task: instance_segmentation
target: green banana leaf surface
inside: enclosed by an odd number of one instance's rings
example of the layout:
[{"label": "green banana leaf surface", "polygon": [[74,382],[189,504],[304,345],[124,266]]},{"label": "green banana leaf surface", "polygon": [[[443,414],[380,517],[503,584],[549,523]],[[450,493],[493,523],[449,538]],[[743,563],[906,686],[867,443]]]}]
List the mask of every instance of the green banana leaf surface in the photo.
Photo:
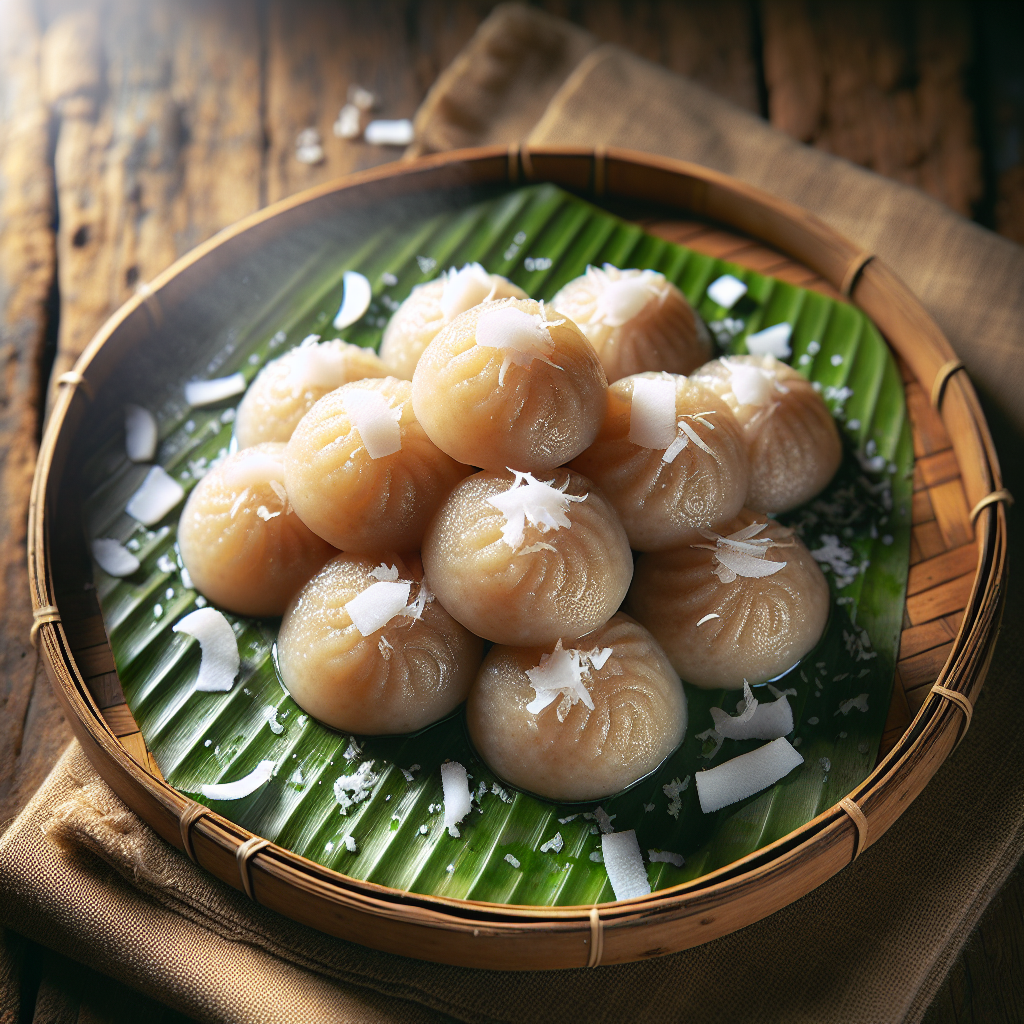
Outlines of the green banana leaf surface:
[{"label": "green banana leaf surface", "polygon": [[[123,511],[148,470],[123,456],[123,438],[116,438],[87,465],[86,534],[117,539],[137,554],[142,567],[127,579],[112,578],[94,564],[94,576],[125,697],[164,776],[171,784],[259,835],[346,875],[417,893],[526,905],[581,905],[614,899],[601,854],[601,823],[615,831],[635,829],[654,891],[697,878],[781,838],[836,803],[867,775],[875,764],[891,695],[907,583],[913,453],[902,383],[891,353],[873,324],[854,307],[669,243],[552,185],[507,191],[461,210],[385,226],[351,252],[311,259],[237,331],[230,347],[211,355],[210,378],[240,371],[249,382],[261,367],[313,333],[376,348],[389,317],[414,286],[473,260],[511,279],[535,298],[547,300],[590,264],[657,269],[677,284],[709,326],[723,352],[743,353],[747,336],[779,322],[792,325],[790,363],[819,386],[844,438],[844,459],[837,476],[819,498],[779,519],[796,528],[811,551],[840,553],[821,562],[832,592],[830,624],[816,649],[774,686],[789,693],[796,728],[789,738],[805,761],[771,789],[712,814],[701,813],[693,775],[762,744],[707,736],[713,705],[735,712],[739,692],[686,687],[690,720],[685,742],[657,772],[599,806],[560,806],[501,785],[470,747],[461,710],[415,736],[382,738],[339,735],[305,715],[286,692],[275,667],[276,621],[229,616],[241,654],[241,672],[230,693],[196,692],[200,645],[171,627],[203,601],[183,574],[174,538],[180,506],[154,527],[143,527]],[[157,410],[161,440],[156,460],[187,490],[231,448],[235,400],[192,410],[181,399]],[[474,807],[456,839],[445,831],[440,765],[456,759],[469,770]],[[361,320],[339,333],[330,325],[342,299],[345,270],[363,273],[373,286],[373,302]],[[275,763],[272,779],[243,800],[207,801],[199,786],[242,778],[265,759]],[[730,311],[710,300],[706,288],[725,273],[743,280],[749,290]],[[337,778],[362,770],[372,783],[345,813],[334,795]],[[760,686],[757,698],[774,699]]]}]

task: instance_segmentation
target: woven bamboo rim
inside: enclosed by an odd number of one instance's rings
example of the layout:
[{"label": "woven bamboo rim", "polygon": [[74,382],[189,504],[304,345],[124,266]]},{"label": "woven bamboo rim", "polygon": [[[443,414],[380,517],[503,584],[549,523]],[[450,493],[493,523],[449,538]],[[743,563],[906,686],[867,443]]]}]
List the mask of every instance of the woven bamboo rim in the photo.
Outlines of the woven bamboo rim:
[{"label": "woven bamboo rim", "polygon": [[[698,165],[617,149],[490,147],[445,154],[363,172],[287,199],[240,222],[183,257],[119,310],[97,334],[59,391],[41,447],[32,495],[28,551],[36,636],[53,686],[87,754],[106,781],[156,831],[206,869],[256,900],[305,924],[377,948],[444,963],[500,969],[544,969],[626,962],[691,947],[760,919],[807,893],[856,858],[896,820],[962,738],[987,670],[1003,604],[1006,563],[1006,504],[997,457],[975,393],[943,334],[892,271],[800,208]],[[127,344],[163,319],[162,293],[204,259],[230,260],[241,244],[256,244],[299,216],[343,216],[345,210],[418,193],[484,184],[518,184],[546,180],[578,192],[651,204],[721,224],[766,242],[818,274],[871,316],[902,360],[911,387],[939,408],[938,430],[948,435],[953,476],[941,484],[956,486],[968,540],[948,553],[957,565],[954,626],[940,616],[924,624],[945,623],[950,642],[930,650],[945,657],[928,671],[931,688],[869,777],[834,807],[772,845],[701,878],[633,900],[593,906],[551,908],[492,904],[407,893],[351,879],[268,843],[177,792],[163,781],[126,708],[101,709],[85,680],[92,677],[83,652],[107,651],[103,668],[113,668],[108,646],[92,619],[59,610],[72,599],[57,595],[65,566],[50,555],[56,538],[73,529],[57,500],[75,435],[93,395],[101,395]],[[949,605],[945,579],[925,593],[933,611]],[[938,501],[940,487],[922,493]]]}]

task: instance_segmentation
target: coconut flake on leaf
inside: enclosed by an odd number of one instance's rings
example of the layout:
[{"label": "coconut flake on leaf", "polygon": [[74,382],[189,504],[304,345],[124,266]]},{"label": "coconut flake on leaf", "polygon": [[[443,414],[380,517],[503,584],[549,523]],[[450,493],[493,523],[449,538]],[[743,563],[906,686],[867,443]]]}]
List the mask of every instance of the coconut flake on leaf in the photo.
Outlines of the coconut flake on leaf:
[{"label": "coconut flake on leaf", "polygon": [[566,323],[564,319],[549,321],[541,314],[528,313],[512,304],[483,312],[477,321],[476,342],[478,346],[499,349],[505,353],[499,373],[499,386],[503,385],[505,374],[511,364],[528,368],[536,358],[552,365],[549,358],[554,349],[554,342],[550,336],[550,328]]},{"label": "coconut flake on leaf", "polygon": [[668,851],[656,850],[648,850],[648,858],[651,863],[668,863],[675,867],[680,868],[685,867],[685,858],[680,854]]},{"label": "coconut flake on leaf", "polygon": [[369,307],[372,297],[372,288],[370,282],[363,274],[353,271],[346,271],[343,276],[343,301],[333,321],[333,327],[338,330],[344,329],[359,320],[366,312]]},{"label": "coconut flake on leaf", "polygon": [[373,584],[347,603],[344,607],[352,622],[363,637],[368,637],[382,628],[396,616],[403,613],[409,601],[411,590],[411,582],[400,582],[380,581]]},{"label": "coconut flake on leaf", "polygon": [[140,563],[137,557],[117,541],[109,538],[101,538],[93,541],[91,546],[94,559],[107,574],[114,577],[123,577],[131,575],[139,569]]},{"label": "coconut flake on leaf", "polygon": [[185,493],[182,487],[161,466],[152,466],[142,484],[129,500],[125,512],[147,527],[153,525],[162,519],[184,499]]},{"label": "coconut flake on leaf", "polygon": [[444,826],[452,837],[459,838],[460,832],[457,826],[471,811],[471,797],[468,784],[468,776],[465,767],[458,762],[450,761],[441,765],[444,808]]},{"label": "coconut flake on leaf", "polygon": [[129,404],[125,406],[125,421],[126,455],[132,462],[145,463],[151,461],[155,455],[158,438],[158,429],[156,419],[149,410],[137,405]]},{"label": "coconut flake on leaf", "polygon": [[652,378],[636,377],[633,382],[631,399],[629,441],[639,446],[656,450],[667,449],[677,438],[676,410],[676,382],[669,378]]},{"label": "coconut flake on leaf", "polygon": [[747,350],[754,355],[771,355],[779,359],[785,358],[791,355],[792,351],[789,344],[793,329],[790,323],[780,323],[764,329],[748,336],[746,340]]},{"label": "coconut flake on leaf", "polygon": [[240,668],[240,660],[236,638],[231,626],[223,614],[214,608],[203,607],[185,616],[172,627],[173,632],[186,634],[196,639],[200,643],[201,654],[200,671],[194,688],[199,691],[210,692],[229,691]]},{"label": "coconut flake on leaf", "polygon": [[378,775],[372,771],[374,761],[362,762],[356,772],[350,775],[343,775],[336,779],[333,789],[335,797],[340,807],[340,813],[346,815],[351,807],[368,799],[373,787],[379,779]]},{"label": "coconut flake on leaf", "polygon": [[702,811],[707,814],[751,796],[775,784],[803,762],[803,758],[785,738],[780,737],[755,750],[739,756],[711,769],[695,773],[695,780]]},{"label": "coconut flake on leaf", "polygon": [[450,269],[444,277],[444,284],[440,304],[443,317],[446,323],[463,312],[487,300],[495,289],[490,276],[480,264],[475,262],[464,265],[460,270]]},{"label": "coconut flake on leaf", "polygon": [[239,372],[225,377],[203,381],[193,381],[185,384],[185,398],[187,403],[195,408],[216,403],[243,393],[247,387],[244,376]]},{"label": "coconut flake on leaf", "polygon": [[776,701],[766,703],[757,701],[753,696],[748,682],[744,679],[744,699],[741,703],[743,712],[733,717],[720,708],[712,707],[710,712],[715,724],[715,731],[721,737],[735,740],[752,739],[772,740],[784,736],[793,731],[794,725],[793,714],[786,695],[777,693]]},{"label": "coconut flake on leaf", "polygon": [[383,395],[374,389],[352,388],[342,392],[344,408],[353,425],[357,430],[370,458],[377,459],[393,454],[401,450],[401,431],[400,427],[401,409],[393,409]]},{"label": "coconut flake on leaf", "polygon": [[707,287],[706,294],[713,302],[727,310],[731,309],[741,297],[747,293],[748,287],[744,282],[732,275],[727,274],[718,278]]},{"label": "coconut flake on leaf", "polygon": [[553,487],[550,482],[540,482],[529,473],[522,473],[509,469],[514,475],[514,481],[506,491],[487,499],[488,503],[501,511],[507,520],[502,529],[503,540],[515,551],[522,545],[527,522],[544,533],[562,528],[569,528],[571,524],[567,515],[570,503],[583,501],[588,495],[576,496],[564,493],[569,483],[568,477],[560,488]]},{"label": "coconut flake on leaf", "polygon": [[222,801],[241,799],[250,795],[267,783],[272,776],[276,768],[276,763],[272,760],[262,760],[253,771],[244,777],[233,782],[216,784],[202,785],[200,789],[201,794],[208,799]]},{"label": "coconut flake on leaf", "polygon": [[641,851],[634,830],[607,834],[602,834],[602,850],[604,862],[616,901],[650,894],[651,889]]}]

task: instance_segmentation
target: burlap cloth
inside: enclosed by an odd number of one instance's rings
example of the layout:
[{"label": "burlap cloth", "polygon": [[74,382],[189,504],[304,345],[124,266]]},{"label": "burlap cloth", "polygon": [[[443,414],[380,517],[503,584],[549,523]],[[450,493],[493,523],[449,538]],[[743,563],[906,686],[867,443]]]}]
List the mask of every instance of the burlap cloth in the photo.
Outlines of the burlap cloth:
[{"label": "burlap cloth", "polygon": [[[808,896],[755,926],[695,949],[646,963],[557,973],[502,973],[443,967],[379,953],[292,924],[204,874],[147,828],[101,782],[76,744],[68,750],[28,807],[0,839],[0,919],[6,926],[94,967],[204,1021],[332,1022],[409,1024],[449,1019],[543,1024],[690,1021],[885,1022],[920,1019],[967,935],[1024,850],[1024,710],[1021,655],[1022,587],[1013,587],[990,673],[967,738],[900,820],[854,864]],[[511,6],[497,9],[431,91],[417,118],[419,152],[498,141],[625,146],[700,162],[800,203],[886,261],[911,285],[948,335],[987,399],[1000,439],[1009,486],[1020,489],[1024,370],[1024,250],[951,213],[924,195],[794,142],[705,90],[541,13]]]}]

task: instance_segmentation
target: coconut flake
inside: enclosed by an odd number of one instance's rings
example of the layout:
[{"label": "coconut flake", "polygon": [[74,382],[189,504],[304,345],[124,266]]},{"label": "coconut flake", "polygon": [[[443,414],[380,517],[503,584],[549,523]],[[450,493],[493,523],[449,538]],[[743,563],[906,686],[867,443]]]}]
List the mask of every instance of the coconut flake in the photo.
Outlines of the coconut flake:
[{"label": "coconut flake", "polygon": [[246,450],[244,456],[233,461],[223,469],[224,480],[232,490],[239,491],[251,487],[271,485],[271,482],[277,483],[281,490],[273,489],[278,498],[285,493],[283,488],[284,476],[284,467],[283,456],[277,456],[263,452]]},{"label": "coconut flake", "polygon": [[785,358],[791,355],[792,351],[789,343],[793,329],[790,323],[780,323],[764,329],[748,336],[746,340],[747,349],[753,355],[771,355],[779,359]]},{"label": "coconut flake", "polygon": [[213,608],[205,607],[192,612],[185,616],[172,627],[172,632],[186,634],[196,639],[200,643],[201,655],[200,669],[195,686],[196,691],[209,692],[229,691],[240,668],[240,658],[235,634],[229,622],[221,612]]},{"label": "coconut flake", "polygon": [[[587,664],[588,656],[575,649],[565,650],[559,638],[552,653],[541,655],[539,666],[525,671],[536,694],[536,698],[527,707],[527,711],[534,715],[538,714],[560,696],[567,697],[572,707],[581,699],[590,710],[594,710],[595,706],[583,678],[590,676]],[[565,715],[559,714],[559,721],[563,720]]]},{"label": "coconut flake", "polygon": [[142,484],[129,500],[126,506],[126,512],[136,520],[147,526],[155,525],[184,499],[185,493],[182,487],[161,466],[151,466]]},{"label": "coconut flake", "polygon": [[540,846],[539,851],[543,853],[551,852],[558,853],[563,849],[564,842],[561,836],[560,832],[556,832],[555,836]]},{"label": "coconut flake", "polygon": [[712,769],[694,773],[702,811],[707,814],[751,796],[775,784],[803,762],[803,758],[785,738],[780,737],[761,747],[732,759]]},{"label": "coconut flake", "polygon": [[[717,564],[711,569],[724,584],[732,583],[739,575],[746,578],[764,578],[781,570],[788,562],[767,561],[765,556],[769,548],[786,546],[769,537],[759,538],[755,536],[768,526],[767,522],[753,524],[725,537],[705,529],[699,530],[702,536],[715,542],[714,552]],[[708,548],[708,545],[697,544],[692,546]]]},{"label": "coconut flake", "polygon": [[758,367],[734,361],[727,363],[730,374],[730,387],[739,404],[763,405],[770,399],[775,389],[774,375],[768,373]]},{"label": "coconut flake", "polygon": [[452,837],[459,838],[460,832],[457,826],[470,812],[472,807],[467,772],[464,766],[457,762],[449,761],[441,765],[444,807],[444,826]]},{"label": "coconut flake", "polygon": [[341,841],[344,845],[347,851],[354,854],[359,852],[359,848],[355,839],[350,833],[342,837]]},{"label": "coconut flake", "polygon": [[673,379],[636,377],[633,382],[630,411],[629,442],[642,447],[658,450],[668,448],[677,438],[676,409],[676,385]]},{"label": "coconut flake", "polygon": [[284,731],[284,725],[278,721],[278,709],[272,705],[268,705],[263,710],[263,716],[272,732],[276,735],[281,735]]},{"label": "coconut flake", "polygon": [[637,276],[620,277],[616,280],[607,280],[598,291],[596,310],[590,322],[598,322],[611,327],[622,326],[638,314],[657,291],[653,288],[651,279],[654,272],[647,271]]},{"label": "coconut flake", "polygon": [[504,856],[504,860],[512,866],[513,868],[518,869],[521,867],[521,863],[516,857],[509,853]]},{"label": "coconut flake", "polygon": [[616,900],[623,900],[649,894],[651,889],[641,852],[634,829],[627,831],[602,835],[602,853],[608,875]]},{"label": "coconut flake", "polygon": [[339,776],[334,783],[333,789],[335,798],[339,805],[341,814],[346,815],[351,807],[368,799],[374,786],[379,780],[379,776],[372,771],[374,761],[361,762],[358,768],[353,774]]},{"label": "coconut flake", "polygon": [[356,139],[362,134],[361,119],[362,114],[358,106],[348,102],[341,109],[337,118],[332,127],[336,137],[343,139]]},{"label": "coconut flake", "polygon": [[185,399],[190,406],[198,407],[217,403],[226,399],[243,393],[246,389],[246,382],[244,376],[240,373],[235,373],[226,377],[203,381],[193,381],[185,384]]},{"label": "coconut flake", "polygon": [[509,469],[514,475],[514,481],[507,490],[487,499],[487,503],[497,508],[504,514],[506,522],[502,529],[503,540],[515,551],[522,545],[527,521],[543,533],[572,526],[567,515],[570,503],[584,501],[588,495],[578,496],[565,494],[570,478],[566,478],[560,488],[551,487],[551,482],[540,482],[529,473],[522,473]]},{"label": "coconut flake", "polygon": [[853,709],[855,708],[864,713],[868,712],[868,693],[862,693],[855,697],[841,702],[838,709],[834,714],[837,715],[841,713],[845,716]]},{"label": "coconut flake", "polygon": [[732,275],[727,274],[720,277],[710,284],[706,290],[706,294],[713,302],[727,310],[731,309],[741,297],[747,293],[748,287],[744,282]]},{"label": "coconut flake", "polygon": [[368,637],[382,628],[396,616],[402,613],[408,603],[412,583],[381,581],[373,584],[343,606],[362,637]]},{"label": "coconut flake", "polygon": [[719,613],[708,613],[699,620],[695,625],[699,627],[707,622],[721,617]]},{"label": "coconut flake", "polygon": [[599,805],[593,813],[592,817],[597,823],[601,833],[606,834],[613,832],[612,822],[617,815],[610,815]]},{"label": "coconut flake", "polygon": [[408,119],[390,120],[381,119],[372,121],[368,124],[364,132],[364,138],[367,143],[374,145],[380,145],[403,146],[408,145],[413,141],[414,133],[412,122]]},{"label": "coconut flake", "polygon": [[211,800],[223,801],[240,799],[248,796],[267,783],[275,771],[276,763],[272,760],[261,760],[253,771],[244,777],[233,782],[204,785],[200,786],[200,791],[202,795]]},{"label": "coconut flake", "polygon": [[107,574],[114,577],[124,577],[130,575],[138,570],[140,566],[140,560],[116,540],[108,538],[101,538],[93,541],[91,546],[94,559]]},{"label": "coconut flake", "polygon": [[421,618],[426,605],[433,602],[434,597],[425,578],[420,581],[417,596],[403,609],[401,614],[416,620]]},{"label": "coconut flake", "polygon": [[681,869],[685,864],[685,858],[680,854],[668,851],[656,850],[648,850],[648,858],[651,863],[667,863]]},{"label": "coconut flake", "polygon": [[125,408],[125,443],[127,457],[133,462],[144,463],[152,460],[156,451],[158,436],[157,420],[149,410],[134,404],[127,404]]},{"label": "coconut flake", "polygon": [[503,351],[504,357],[499,373],[499,386],[503,385],[505,373],[511,364],[529,368],[536,358],[552,366],[549,357],[554,349],[554,343],[550,335],[550,329],[565,323],[564,319],[549,322],[543,315],[528,313],[514,305],[505,305],[485,312],[478,319],[476,333],[476,344],[481,347],[495,348]]},{"label": "coconut flake", "polygon": [[344,329],[359,320],[366,312],[369,307],[372,297],[372,288],[370,282],[363,274],[353,271],[346,271],[343,276],[343,301],[333,321],[333,327],[338,330]]},{"label": "coconut flake", "polygon": [[336,345],[315,343],[319,336],[311,335],[313,343],[309,344],[303,343],[295,349],[289,358],[288,374],[293,398],[297,398],[311,388],[333,390],[347,382],[348,369],[345,349]]},{"label": "coconut flake", "polygon": [[463,312],[487,300],[494,291],[494,285],[489,274],[480,264],[475,262],[464,265],[460,270],[451,269],[444,277],[444,283],[440,305],[444,320],[449,321]]},{"label": "coconut flake", "polygon": [[685,779],[680,781],[678,777],[674,778],[671,783],[663,785],[663,792],[669,799],[669,803],[667,809],[668,814],[677,819],[681,809],[681,793],[687,789],[690,782],[690,777],[688,774]]},{"label": "coconut flake", "polygon": [[357,430],[370,458],[375,460],[401,451],[401,407],[393,409],[383,394],[376,390],[361,388],[352,388],[342,391],[343,405],[353,427]]},{"label": "coconut flake", "polygon": [[377,580],[383,582],[395,582],[399,580],[399,571],[396,564],[388,567],[386,563],[382,561],[381,565],[370,571],[368,575]]},{"label": "coconut flake", "polygon": [[776,691],[777,700],[767,703],[759,702],[753,698],[749,685],[745,679],[744,684],[745,699],[742,713],[734,717],[718,707],[710,709],[715,725],[715,730],[721,737],[738,740],[747,739],[773,740],[793,731],[794,725],[792,710],[786,696]]}]

